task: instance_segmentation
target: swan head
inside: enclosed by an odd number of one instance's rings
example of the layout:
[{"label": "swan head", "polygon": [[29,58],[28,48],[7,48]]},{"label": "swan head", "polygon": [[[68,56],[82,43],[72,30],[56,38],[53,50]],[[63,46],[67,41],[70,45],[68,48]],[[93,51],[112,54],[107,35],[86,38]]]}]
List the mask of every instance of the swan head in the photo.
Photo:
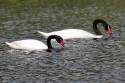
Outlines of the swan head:
[{"label": "swan head", "polygon": [[58,36],[56,40],[56,41],[62,45],[64,48],[65,42],[62,37]]}]

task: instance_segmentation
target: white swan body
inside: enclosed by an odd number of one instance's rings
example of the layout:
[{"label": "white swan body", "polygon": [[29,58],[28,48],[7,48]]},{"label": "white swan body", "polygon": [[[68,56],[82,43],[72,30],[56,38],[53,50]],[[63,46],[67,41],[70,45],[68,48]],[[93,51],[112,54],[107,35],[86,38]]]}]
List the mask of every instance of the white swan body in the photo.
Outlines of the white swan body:
[{"label": "white swan body", "polygon": [[43,43],[37,40],[33,39],[29,39],[23,40],[15,41],[11,43],[6,42],[6,44],[10,46],[12,48],[16,49],[20,49],[28,51],[37,51],[48,50],[46,51],[51,52],[53,48],[51,44],[51,39],[56,39],[57,42],[63,46],[64,46],[65,42],[64,42],[63,38],[59,37],[61,36],[54,35],[50,35],[47,39],[47,45],[46,45]]},{"label": "white swan body", "polygon": [[48,36],[53,35],[58,35],[62,37],[64,39],[80,38],[89,39],[93,39],[93,38],[97,39],[98,38],[102,38],[103,36],[99,29],[98,30],[97,24],[100,23],[102,24],[104,29],[110,36],[108,37],[112,37],[112,30],[110,26],[107,22],[102,19],[96,19],[95,21],[94,19],[93,25],[93,29],[96,35],[93,34],[83,30],[79,29],[67,29],[59,31],[56,31],[48,33],[43,32],[39,31],[37,32],[41,34],[46,38],[48,38]]},{"label": "white swan body", "polygon": [[66,30],[56,31],[48,33],[43,32],[39,31],[37,32],[41,34],[46,38],[48,38],[48,36],[53,35],[58,35],[62,37],[63,39],[67,39],[78,38],[83,38],[87,39],[98,38],[102,38],[102,35],[95,35],[83,30],[79,29],[64,29]]},{"label": "white swan body", "polygon": [[26,39],[28,40],[23,40],[15,41],[11,43],[6,42],[6,44],[10,46],[12,48],[17,49],[21,49],[31,51],[38,50],[36,51],[41,51],[47,49],[47,47],[44,43],[37,40],[31,39]]}]

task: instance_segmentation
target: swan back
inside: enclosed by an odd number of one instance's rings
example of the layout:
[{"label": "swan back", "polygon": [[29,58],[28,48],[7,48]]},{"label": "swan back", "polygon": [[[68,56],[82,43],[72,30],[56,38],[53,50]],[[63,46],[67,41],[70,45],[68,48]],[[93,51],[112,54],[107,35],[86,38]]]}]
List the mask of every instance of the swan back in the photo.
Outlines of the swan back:
[{"label": "swan back", "polygon": [[78,38],[87,38],[85,39],[90,38],[90,39],[93,38],[100,38],[103,36],[101,35],[95,35],[88,32],[84,30],[78,29],[64,29],[66,30],[56,31],[48,33],[37,31],[41,34],[46,38],[51,35],[58,35],[62,37],[63,39],[67,39]]},{"label": "swan back", "polygon": [[10,46],[11,48],[18,49],[22,49],[31,51],[36,50],[42,50],[47,49],[47,46],[43,43],[37,40],[32,39],[29,39],[25,40],[15,41],[11,43],[6,42],[6,44]]}]

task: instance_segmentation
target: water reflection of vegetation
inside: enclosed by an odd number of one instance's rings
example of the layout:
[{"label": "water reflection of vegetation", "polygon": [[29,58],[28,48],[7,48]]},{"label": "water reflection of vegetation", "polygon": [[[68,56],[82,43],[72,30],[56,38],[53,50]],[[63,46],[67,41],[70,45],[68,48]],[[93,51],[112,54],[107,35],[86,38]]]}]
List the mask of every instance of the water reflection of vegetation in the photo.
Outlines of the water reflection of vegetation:
[{"label": "water reflection of vegetation", "polygon": [[[105,4],[114,4],[117,5],[120,4],[120,6],[124,6],[124,3],[125,1],[124,0],[122,0],[119,2],[119,0],[113,0],[113,1],[112,0],[0,0],[1,4],[2,2],[6,2],[7,3],[8,2],[8,3],[11,2],[11,3],[20,3],[20,2],[23,2],[26,3],[26,2],[41,2],[41,3],[60,3],[60,6],[61,4],[73,5],[73,4],[79,4],[80,5],[88,4],[89,5],[89,4],[94,4],[94,3],[97,3],[101,5],[105,5]],[[119,3],[118,3],[119,2]]]}]

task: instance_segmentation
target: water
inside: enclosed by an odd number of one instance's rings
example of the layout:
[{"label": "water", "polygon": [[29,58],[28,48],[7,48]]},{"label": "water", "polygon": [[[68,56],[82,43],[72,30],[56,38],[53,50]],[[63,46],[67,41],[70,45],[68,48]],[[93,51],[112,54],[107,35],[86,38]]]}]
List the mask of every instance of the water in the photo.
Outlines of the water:
[{"label": "water", "polygon": [[[24,82],[31,83],[65,83],[63,82],[70,83],[101,83],[99,82],[106,83],[108,82],[113,83],[125,83],[125,49],[125,33],[124,35],[125,28],[125,24],[124,16],[125,18],[124,0],[118,2],[118,0],[110,1],[104,0],[106,1],[90,0],[91,1],[83,0],[84,1],[79,0],[75,1],[76,0],[67,0],[69,1],[61,0],[59,1],[55,0],[41,1],[31,0],[34,2],[29,2],[25,1],[21,2],[14,0],[11,2],[0,3],[0,39],[1,37],[0,44],[0,81],[3,83],[20,83]],[[19,50],[14,50],[9,48],[5,43],[6,41],[10,42],[12,41],[30,38],[35,39],[41,40],[42,42],[46,43],[46,41],[40,34],[36,32],[38,30],[47,32],[56,30],[60,30],[68,28],[76,28],[83,29],[94,34],[92,27],[92,22],[97,18],[101,18],[107,21],[112,27],[115,38],[111,40],[107,41],[101,39],[97,41],[80,39],[66,40],[66,49],[60,49],[62,48],[59,44],[53,43],[53,47],[60,50],[53,51],[51,54],[45,51],[39,52],[34,52],[29,54],[25,54],[25,53]],[[101,28],[101,25],[98,26]],[[103,34],[105,35],[105,31]]]}]

